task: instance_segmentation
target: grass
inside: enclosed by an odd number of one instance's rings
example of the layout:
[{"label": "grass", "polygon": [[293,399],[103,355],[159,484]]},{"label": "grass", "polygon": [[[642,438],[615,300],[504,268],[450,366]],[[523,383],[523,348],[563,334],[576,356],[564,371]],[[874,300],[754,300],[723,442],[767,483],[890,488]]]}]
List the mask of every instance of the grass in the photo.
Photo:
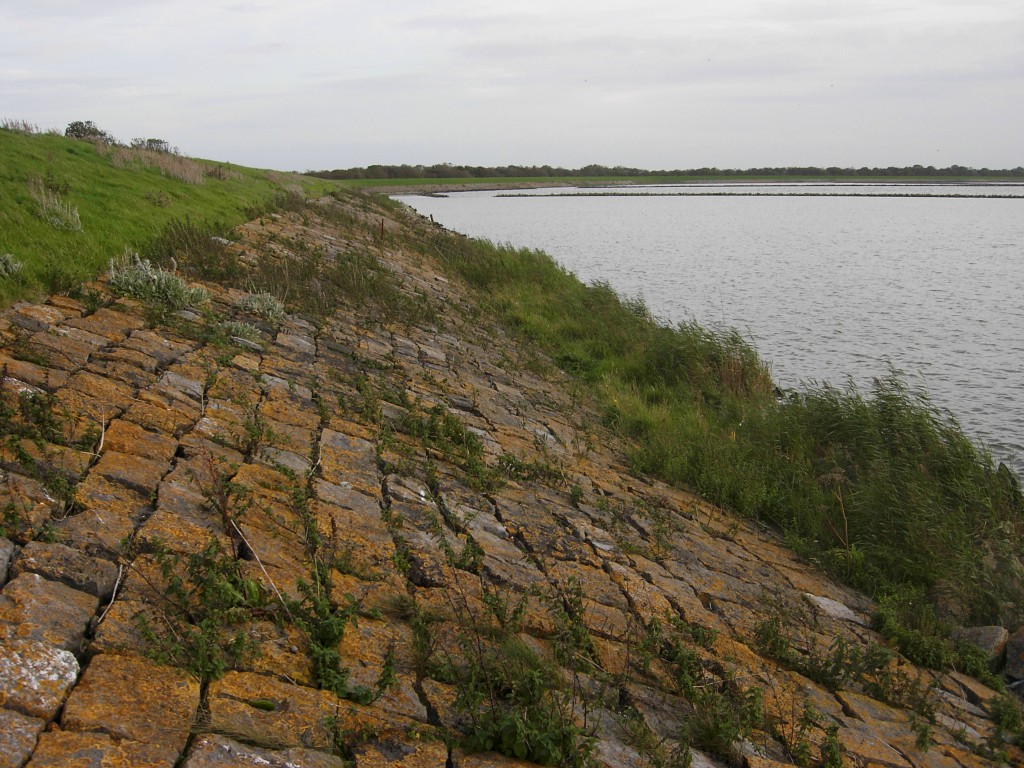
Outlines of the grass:
[{"label": "grass", "polygon": [[[102,272],[110,258],[129,248],[142,252],[170,222],[191,216],[197,224],[218,223],[226,229],[248,220],[253,206],[264,206],[280,191],[297,188],[307,195],[320,195],[337,188],[337,184],[317,179],[172,156],[154,158],[152,153],[122,157],[86,141],[16,130],[21,121],[6,121],[0,134],[0,252],[25,265],[16,280],[0,277],[0,305],[75,285]],[[51,214],[60,208],[62,226],[57,228],[38,212],[43,205]]]},{"label": "grass", "polygon": [[1017,478],[967,439],[954,419],[933,406],[925,394],[909,389],[897,372],[889,371],[868,392],[825,385],[798,392],[778,393],[757,354],[735,331],[713,331],[689,322],[671,328],[654,321],[640,301],[622,301],[606,284],[584,285],[541,252],[498,246],[434,230],[420,237],[419,247],[475,288],[487,312],[548,352],[562,368],[592,385],[608,423],[630,441],[633,470],[691,489],[722,506],[781,530],[796,550],[850,584],[880,598],[919,589],[954,623],[1018,625],[1022,619],[1019,575],[1024,569],[1020,556],[1024,542],[1024,502]]}]

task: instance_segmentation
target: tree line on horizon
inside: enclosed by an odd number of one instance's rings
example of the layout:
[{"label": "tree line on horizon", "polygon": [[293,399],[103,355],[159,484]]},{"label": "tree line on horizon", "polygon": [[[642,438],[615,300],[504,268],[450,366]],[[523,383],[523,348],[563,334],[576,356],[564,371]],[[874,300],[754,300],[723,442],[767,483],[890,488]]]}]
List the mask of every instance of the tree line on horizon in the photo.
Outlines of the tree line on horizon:
[{"label": "tree line on horizon", "polygon": [[495,178],[528,177],[544,178],[571,177],[687,177],[699,178],[718,177],[754,178],[771,177],[825,177],[829,178],[886,177],[906,178],[921,177],[1014,177],[1024,179],[1024,166],[1011,169],[978,169],[957,165],[941,168],[926,166],[841,168],[837,167],[767,167],[743,169],[724,169],[704,167],[680,170],[650,170],[620,166],[610,167],[592,164],[575,169],[546,165],[540,166],[473,166],[444,163],[431,165],[376,165],[330,170],[306,171],[307,175],[332,180]]}]

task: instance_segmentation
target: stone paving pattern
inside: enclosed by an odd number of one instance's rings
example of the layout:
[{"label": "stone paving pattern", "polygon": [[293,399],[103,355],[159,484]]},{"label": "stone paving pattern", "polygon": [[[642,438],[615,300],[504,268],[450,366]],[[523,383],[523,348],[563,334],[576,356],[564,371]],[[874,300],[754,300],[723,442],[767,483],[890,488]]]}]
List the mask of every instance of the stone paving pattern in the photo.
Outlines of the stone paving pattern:
[{"label": "stone paving pattern", "polygon": [[[644,670],[635,662],[637,644],[650,620],[671,617],[717,632],[704,653],[710,666],[743,690],[759,689],[777,732],[756,734],[738,747],[741,761],[752,768],[796,764],[782,744],[808,703],[820,714],[806,735],[814,761],[833,726],[848,765],[929,768],[993,765],[978,749],[993,733],[990,690],[973,679],[901,666],[900,672],[930,686],[937,713],[928,751],[919,750],[912,714],[851,690],[830,691],[758,653],[754,630],[763,620],[782,617],[804,648],[827,648],[839,637],[857,648],[883,642],[870,628],[871,601],[823,576],[787,550],[777,538],[684,492],[629,475],[622,447],[569,382],[547,369],[542,376],[519,345],[478,319],[470,296],[435,272],[423,257],[328,224],[283,214],[247,224],[232,247],[243,261],[299,241],[322,249],[365,248],[381,258],[404,285],[444,308],[435,327],[381,325],[353,310],[317,320],[291,315],[274,325],[236,309],[241,292],[210,285],[213,310],[258,325],[263,343],[204,341],[202,314],[186,311],[154,327],[140,303],[114,296],[103,282],[89,287],[105,300],[96,309],[64,296],[0,313],[0,393],[13,404],[21,393],[51,396],[64,440],[5,442],[0,450],[0,509],[20,520],[0,546],[0,766],[436,766],[525,766],[496,754],[468,755],[437,737],[443,729],[466,727],[453,707],[455,690],[417,666],[412,628],[392,607],[411,597],[443,618],[432,629],[439,644],[452,643],[458,617],[480,608],[484,587],[527,599],[522,636],[539,654],[551,656],[553,624],[539,594],[577,594],[594,651],[592,680],[615,679],[617,696],[589,703],[597,759],[607,766],[653,765],[622,721],[623,705],[669,751],[690,711],[665,661],[656,657]],[[357,600],[361,612],[337,647],[353,684],[373,687],[392,658],[396,682],[371,704],[357,704],[318,687],[305,636],[278,615],[253,616],[243,629],[259,650],[213,681],[156,660],[138,617],[160,626],[166,582],[156,552],[192,554],[217,541],[268,594],[301,598],[312,569],[308,532],[289,498],[297,484],[309,490],[308,508],[336,555],[330,598],[337,607]],[[436,406],[480,438],[490,468],[503,456],[549,471],[537,479],[512,479],[484,494],[472,488],[457,460],[402,433],[403,420]],[[216,488],[245,489],[236,515],[218,508]],[[474,568],[453,569],[444,549],[462,552],[469,542],[478,555]],[[54,477],[73,488],[73,504],[54,491]],[[1006,744],[1011,763],[1024,764],[1024,753]],[[697,752],[694,765],[721,764]],[[435,486],[424,483],[428,458]],[[398,217],[388,231],[412,225]]]}]

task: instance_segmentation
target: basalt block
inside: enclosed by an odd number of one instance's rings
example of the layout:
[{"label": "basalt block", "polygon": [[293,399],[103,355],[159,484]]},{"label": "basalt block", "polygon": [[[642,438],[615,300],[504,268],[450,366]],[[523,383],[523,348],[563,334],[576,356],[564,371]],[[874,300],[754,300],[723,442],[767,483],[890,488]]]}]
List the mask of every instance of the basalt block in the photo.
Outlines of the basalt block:
[{"label": "basalt block", "polygon": [[171,462],[177,448],[177,441],[164,434],[148,430],[130,421],[119,419],[109,425],[104,436],[104,449],[117,453],[139,455],[155,461]]},{"label": "basalt block", "polygon": [[88,731],[105,733],[117,739],[125,739],[158,746],[176,757],[183,749],[191,731],[200,699],[200,683],[183,671],[159,665],[139,657],[102,654],[92,659],[66,703],[60,724],[65,731]]},{"label": "basalt block", "polygon": [[161,744],[144,743],[126,739],[113,738],[106,733],[92,732],[54,731],[42,734],[31,760],[26,768],[134,768],[173,768],[179,755],[171,749]]},{"label": "basalt block", "polygon": [[69,377],[67,371],[16,359],[0,352],[0,370],[4,375],[4,381],[19,381],[49,392],[55,391],[64,385]]},{"label": "basalt block", "polygon": [[182,356],[195,349],[195,345],[190,342],[176,341],[153,331],[142,329],[133,331],[123,346],[124,349],[134,351],[142,354],[154,361],[152,370],[165,369]]},{"label": "basalt block", "polygon": [[118,567],[108,560],[91,557],[77,550],[60,543],[45,543],[31,540],[23,547],[13,565],[12,575],[17,576],[23,573],[34,573],[97,597],[102,602],[109,600],[118,577]]},{"label": "basalt block", "polygon": [[95,596],[47,579],[35,573],[23,573],[6,585],[0,595],[0,637],[27,639],[45,642],[76,654],[84,647],[84,635],[90,620],[98,609],[99,601]]},{"label": "basalt block", "polygon": [[21,768],[27,761],[35,747],[38,739],[46,724],[45,720],[26,716],[12,710],[0,709],[0,768]]},{"label": "basalt block", "polygon": [[295,685],[267,676],[243,672],[228,672],[224,677],[211,683],[208,690],[209,728],[213,731],[232,735],[246,742],[263,747],[279,749],[293,747],[323,750],[331,750],[333,743],[332,724],[338,713],[338,698],[329,692]]},{"label": "basalt block", "polygon": [[15,553],[15,544],[6,538],[0,538],[0,588],[8,581],[9,567],[10,563]]},{"label": "basalt block", "polygon": [[1024,626],[1014,632],[1008,639],[1006,647],[1006,674],[1016,680],[1024,679]]},{"label": "basalt block", "polygon": [[0,642],[0,706],[19,712],[23,715],[47,722],[55,717],[78,677],[79,665],[73,654],[50,644],[29,639],[14,638]]},{"label": "basalt block", "polygon": [[67,316],[65,312],[57,307],[35,304],[23,304],[17,306],[8,316],[9,320],[13,326],[32,332],[44,331],[61,324]]},{"label": "basalt block", "polygon": [[152,643],[143,636],[142,627],[157,628],[165,626],[163,618],[150,602],[123,598],[119,594],[118,598],[103,615],[103,620],[95,626],[94,637],[89,647],[89,653],[110,654],[114,653],[143,655],[152,650]]},{"label": "basalt block", "polygon": [[106,338],[113,342],[121,342],[132,332],[145,327],[145,319],[136,315],[118,311],[114,309],[104,307],[98,309],[88,316],[72,318],[66,321],[64,325],[81,329]]},{"label": "basalt block", "polygon": [[[244,744],[218,734],[204,734],[194,741],[181,768],[257,768],[344,768],[348,764],[340,757],[319,751],[300,748],[291,748],[274,751]],[[440,766],[443,762],[432,765]]]},{"label": "basalt block", "polygon": [[382,734],[370,742],[360,745],[353,750],[356,768],[387,768],[392,765],[396,768],[433,768],[447,764],[448,756],[448,748],[443,742],[431,740],[425,741],[414,739],[403,733]]},{"label": "basalt block", "polygon": [[86,365],[92,355],[107,346],[110,342],[104,337],[75,328],[62,327],[33,334],[28,345],[49,360],[53,366],[69,371],[73,371]]},{"label": "basalt block", "polygon": [[144,391],[139,393],[137,401],[124,413],[124,418],[150,430],[164,434],[179,437],[192,428],[199,416],[199,408],[190,402],[186,403],[152,391]]},{"label": "basalt block", "polygon": [[536,764],[498,754],[493,752],[467,754],[461,748],[453,751],[451,764],[453,768],[536,768]]},{"label": "basalt block", "polygon": [[141,456],[104,449],[103,455],[93,469],[93,473],[114,483],[119,483],[145,496],[149,496],[155,492],[162,478],[171,468],[167,460],[147,458]]},{"label": "basalt block", "polygon": [[1010,634],[1003,626],[983,626],[981,627],[959,627],[954,629],[951,635],[952,641],[966,643],[980,649],[984,654],[993,668],[998,668],[1008,643]]},{"label": "basalt block", "polygon": [[[81,394],[95,402],[101,403],[100,408],[93,405],[87,412],[91,415],[103,413],[113,413],[122,411],[131,405],[135,394],[134,387],[111,378],[88,370],[83,370],[74,374],[67,382],[67,389]],[[108,424],[111,418],[107,416]],[[89,403],[87,399],[82,403]]]}]

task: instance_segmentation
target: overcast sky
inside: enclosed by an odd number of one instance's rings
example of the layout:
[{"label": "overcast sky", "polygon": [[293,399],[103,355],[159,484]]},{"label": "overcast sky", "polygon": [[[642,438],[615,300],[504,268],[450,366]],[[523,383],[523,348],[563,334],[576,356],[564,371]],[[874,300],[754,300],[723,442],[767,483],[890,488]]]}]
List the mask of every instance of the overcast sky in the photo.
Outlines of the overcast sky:
[{"label": "overcast sky", "polygon": [[139,136],[165,139],[188,155],[255,166],[299,170],[399,163],[622,165],[648,168],[906,165],[1013,167],[1024,165],[1024,0],[432,0],[0,0],[0,116],[62,129],[72,120],[90,120],[123,141]]}]

